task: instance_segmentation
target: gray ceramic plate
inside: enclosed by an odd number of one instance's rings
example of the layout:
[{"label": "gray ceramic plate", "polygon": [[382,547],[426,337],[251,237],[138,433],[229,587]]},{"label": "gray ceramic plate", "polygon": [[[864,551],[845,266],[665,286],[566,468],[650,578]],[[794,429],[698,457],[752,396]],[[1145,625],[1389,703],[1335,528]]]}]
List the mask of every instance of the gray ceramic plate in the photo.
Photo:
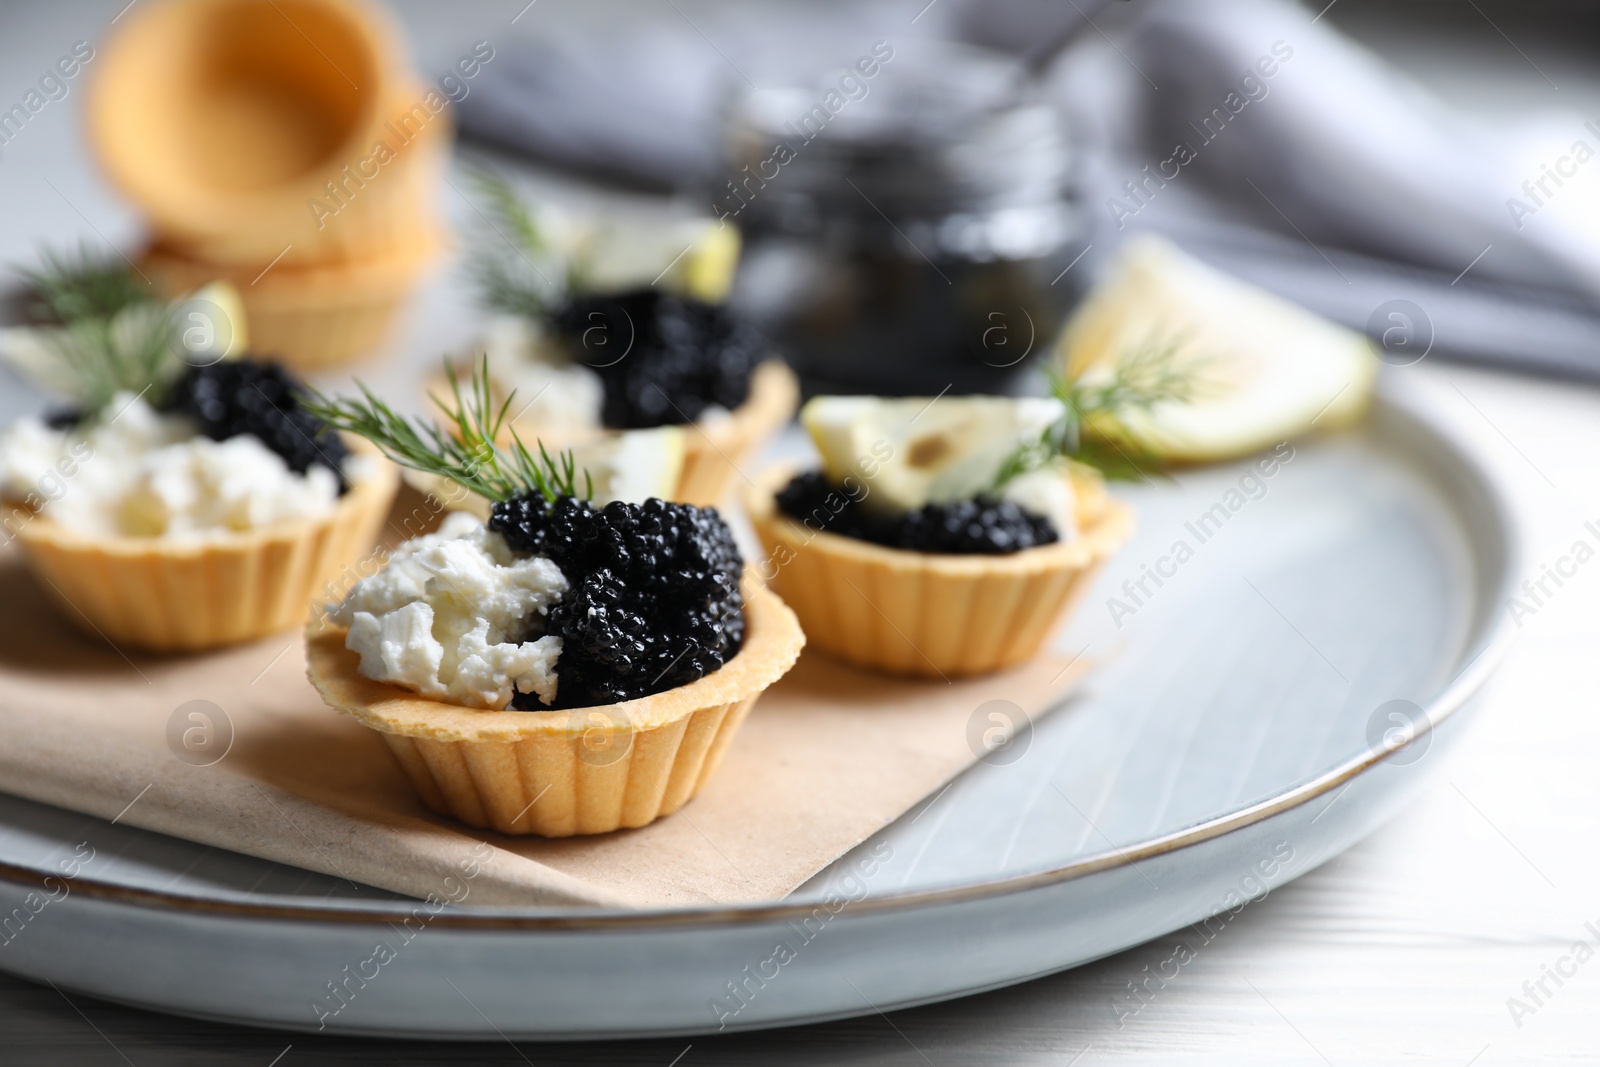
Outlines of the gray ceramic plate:
[{"label": "gray ceramic plate", "polygon": [[[1176,483],[1130,488],[1142,531],[1109,567],[1061,640],[1102,664],[1081,694],[779,904],[639,914],[451,906],[438,913],[388,894],[13,799],[0,798],[0,910],[20,909],[5,925],[0,967],[77,991],[157,1010],[269,1026],[369,1034],[499,1038],[685,1033],[817,1021],[953,997],[1068,968],[1196,922],[1201,941],[1252,898],[1327,861],[1399,811],[1450,746],[1511,638],[1503,605],[1515,564],[1511,524],[1479,466],[1410,405],[1389,399],[1361,431],[1303,444],[1266,479],[1244,464],[1182,474]],[[47,876],[85,840],[98,858],[69,884]]]}]

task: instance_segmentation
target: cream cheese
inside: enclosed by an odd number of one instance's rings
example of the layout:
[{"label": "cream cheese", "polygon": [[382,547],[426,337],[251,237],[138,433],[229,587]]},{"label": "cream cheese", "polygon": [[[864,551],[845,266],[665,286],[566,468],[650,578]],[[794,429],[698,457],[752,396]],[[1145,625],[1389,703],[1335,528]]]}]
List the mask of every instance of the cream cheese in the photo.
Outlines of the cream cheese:
[{"label": "cream cheese", "polygon": [[330,609],[330,619],[348,628],[346,646],[361,656],[359,671],[367,677],[403,686],[426,696],[474,707],[503,709],[517,693],[534,693],[547,705],[556,698],[562,639],[541,634],[544,616],[566,591],[567,581],[555,564],[542,557],[517,557],[500,537],[472,515],[452,512],[437,532],[400,544],[382,571],[357,583],[342,603]]},{"label": "cream cheese", "polygon": [[491,377],[502,394],[516,393],[511,414],[515,421],[541,427],[542,431],[558,437],[594,431],[600,424],[605,389],[600,377],[592,368],[571,360],[545,337],[542,326],[527,318],[505,315],[490,320],[481,342],[481,353],[488,356]]},{"label": "cream cheese", "polygon": [[1077,535],[1076,494],[1062,463],[1054,462],[1017,476],[1006,483],[1000,494],[1002,498],[1016,504],[1031,513],[1050,519],[1061,541],[1070,541]]},{"label": "cream cheese", "polygon": [[0,494],[38,507],[63,526],[86,533],[113,536],[187,537],[248,530],[287,520],[311,518],[330,513],[338,500],[338,477],[320,464],[300,475],[254,436],[242,435],[219,442],[196,435],[193,423],[184,417],[159,413],[139,396],[121,392],[109,403],[102,417],[86,427],[55,431],[36,418],[19,419],[0,439]]}]

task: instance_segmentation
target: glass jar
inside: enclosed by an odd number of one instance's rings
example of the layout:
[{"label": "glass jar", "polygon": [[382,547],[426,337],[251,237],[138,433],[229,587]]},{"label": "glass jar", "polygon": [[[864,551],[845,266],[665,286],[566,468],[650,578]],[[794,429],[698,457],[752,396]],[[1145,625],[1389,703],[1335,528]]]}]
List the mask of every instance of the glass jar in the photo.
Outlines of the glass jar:
[{"label": "glass jar", "polygon": [[746,247],[733,298],[767,328],[812,392],[864,392],[895,395],[1007,391],[1029,359],[1047,350],[1077,294],[1069,282],[1055,285],[1078,246],[1076,216],[1067,197],[1068,144],[1055,109],[1031,97],[1026,68],[1007,57],[960,45],[921,41],[895,49],[879,41],[856,62],[789,85],[750,90],[731,108],[727,141],[732,174],[712,197],[717,214],[741,227]]}]

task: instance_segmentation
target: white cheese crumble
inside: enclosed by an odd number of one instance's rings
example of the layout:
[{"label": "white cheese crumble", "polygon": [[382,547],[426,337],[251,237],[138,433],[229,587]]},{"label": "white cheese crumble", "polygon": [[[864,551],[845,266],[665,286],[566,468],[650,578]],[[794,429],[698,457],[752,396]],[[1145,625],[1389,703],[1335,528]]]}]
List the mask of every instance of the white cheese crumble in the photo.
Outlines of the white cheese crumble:
[{"label": "white cheese crumble", "polygon": [[357,583],[342,603],[331,608],[330,619],[348,628],[346,647],[360,655],[360,673],[369,678],[403,686],[426,696],[474,707],[503,709],[517,693],[535,693],[544,704],[553,703],[557,692],[556,664],[563,646],[560,636],[539,636],[545,615],[567,589],[567,581],[555,564],[543,557],[517,557],[501,537],[468,513],[450,513],[437,532],[407,541],[394,550],[382,571]]},{"label": "white cheese crumble", "polygon": [[139,396],[120,392],[91,426],[55,431],[36,418],[19,419],[0,439],[0,494],[41,509],[56,521],[73,530],[99,535],[187,537],[253,529],[281,521],[321,516],[333,510],[338,500],[338,477],[328,468],[314,464],[304,475],[290,470],[284,460],[252,435],[241,435],[219,442],[198,435],[188,418],[160,413]]},{"label": "white cheese crumble", "polygon": [[503,394],[517,392],[512,414],[518,422],[538,426],[543,432],[560,435],[591,431],[600,425],[605,388],[599,375],[589,367],[569,359],[561,349],[545,337],[542,326],[524,317],[507,315],[491,319],[479,346],[482,353],[487,354],[493,381]]},{"label": "white cheese crumble", "polygon": [[1001,497],[1034,514],[1050,519],[1061,541],[1073,540],[1077,535],[1076,506],[1076,495],[1069,478],[1059,464],[1052,463],[1013,478],[1002,488]]}]

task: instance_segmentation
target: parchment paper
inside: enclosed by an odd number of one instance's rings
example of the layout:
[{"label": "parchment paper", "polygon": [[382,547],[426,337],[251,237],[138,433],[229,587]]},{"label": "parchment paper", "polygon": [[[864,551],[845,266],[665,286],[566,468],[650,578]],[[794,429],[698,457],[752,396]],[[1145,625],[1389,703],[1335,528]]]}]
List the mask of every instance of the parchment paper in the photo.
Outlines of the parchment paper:
[{"label": "parchment paper", "polygon": [[471,864],[474,904],[577,904],[652,907],[779,898],[972,764],[986,732],[998,727],[987,701],[1010,701],[1032,717],[1063,699],[1083,668],[1048,656],[1014,672],[951,684],[888,679],[856,671],[808,652],[793,672],[761,698],[708,787],[682,811],[639,830],[557,840],[487,835],[428,812],[415,797],[380,738],[324,705],[305,679],[301,636],[291,633],[211,654],[159,658],[125,651],[70,625],[12,551],[0,552],[0,790],[40,802],[418,897],[440,892],[445,878]]}]

